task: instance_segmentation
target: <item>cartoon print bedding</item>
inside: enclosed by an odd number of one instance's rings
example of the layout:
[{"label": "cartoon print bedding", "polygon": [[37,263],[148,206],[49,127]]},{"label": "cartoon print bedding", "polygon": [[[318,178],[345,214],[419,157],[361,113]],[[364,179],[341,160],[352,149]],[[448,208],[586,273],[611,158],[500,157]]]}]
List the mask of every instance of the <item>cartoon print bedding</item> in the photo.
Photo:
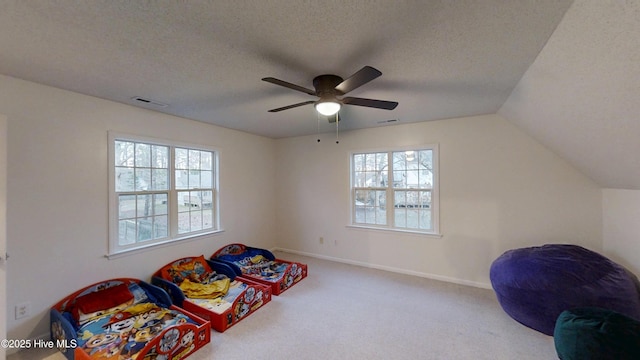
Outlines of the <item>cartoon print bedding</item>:
[{"label": "cartoon print bedding", "polygon": [[54,306],[51,311],[51,338],[64,345],[64,340],[73,339],[74,348],[59,348],[68,359],[116,359],[120,360],[133,359],[179,359],[187,356],[210,341],[210,326],[209,322],[171,304],[169,297],[162,289],[135,279],[114,279],[89,286],[67,297]]},{"label": "cartoon print bedding", "polygon": [[238,275],[246,279],[250,279],[263,284],[271,286],[274,295],[278,295],[300,281],[307,276],[307,265],[305,264],[278,259],[269,251],[265,249],[250,247],[243,244],[229,244],[215,252],[210,259],[228,264],[233,267]]},{"label": "cartoon print bedding", "polygon": [[188,257],[176,260],[166,265],[156,272],[152,279],[152,283],[166,290],[175,304],[195,314],[211,321],[212,328],[217,331],[223,332],[271,300],[271,288],[267,286],[245,279],[236,278],[235,272],[227,265],[219,263],[211,263],[202,256],[197,257]]}]

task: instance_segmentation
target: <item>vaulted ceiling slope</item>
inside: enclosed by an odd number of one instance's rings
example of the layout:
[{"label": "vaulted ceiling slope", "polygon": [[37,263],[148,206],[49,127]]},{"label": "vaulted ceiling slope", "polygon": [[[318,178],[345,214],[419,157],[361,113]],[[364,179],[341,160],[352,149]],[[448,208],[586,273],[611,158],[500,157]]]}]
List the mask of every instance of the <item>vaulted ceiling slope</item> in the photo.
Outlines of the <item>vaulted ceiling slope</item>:
[{"label": "vaulted ceiling slope", "polygon": [[640,189],[640,1],[618,1],[576,0],[536,60],[525,74],[500,110],[500,114],[513,122],[585,173],[604,188]]},{"label": "vaulted ceiling slope", "polygon": [[[635,159],[638,105],[631,101],[638,96],[638,1],[556,0],[522,1],[503,0],[377,1],[307,1],[285,0],[242,1],[6,0],[0,2],[0,73],[10,76],[277,139],[334,130],[331,124],[317,116],[310,105],[273,114],[266,110],[314,99],[306,94],[260,81],[264,77],[274,77],[311,89],[314,76],[329,73],[346,78],[367,64],[382,71],[383,76],[351,92],[350,96],[399,101],[399,107],[390,111],[351,106],[341,110],[341,130],[385,126],[386,120],[397,119],[397,124],[497,113],[514,122],[605,187],[639,188],[640,167]],[[163,107],[133,101],[138,96],[168,105]]]}]

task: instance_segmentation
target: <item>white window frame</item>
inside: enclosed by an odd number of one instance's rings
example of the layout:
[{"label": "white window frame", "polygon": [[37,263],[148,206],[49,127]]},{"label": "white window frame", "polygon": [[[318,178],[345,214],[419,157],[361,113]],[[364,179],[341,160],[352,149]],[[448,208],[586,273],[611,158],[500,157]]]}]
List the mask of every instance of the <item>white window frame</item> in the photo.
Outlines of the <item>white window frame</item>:
[{"label": "white window frame", "polygon": [[[128,134],[109,131],[108,136],[108,159],[109,167],[108,171],[109,181],[109,229],[107,258],[118,255],[161,245],[166,245],[193,238],[222,232],[219,207],[219,163],[220,151],[212,147]],[[125,245],[120,245],[119,241],[118,196],[121,192],[116,192],[116,182],[115,145],[116,141],[125,141],[164,146],[169,147],[169,173],[168,202],[168,237]],[[176,189],[175,180],[175,148],[183,148],[211,152],[213,157],[212,162],[213,177],[212,182],[212,196],[213,226],[206,229],[178,234],[178,212],[179,206],[177,197],[178,191],[186,191],[194,189]]]},{"label": "white window frame", "polygon": [[[441,237],[439,222],[439,148],[438,144],[426,144],[421,145],[402,147],[396,147],[377,149],[369,149],[353,151],[349,152],[350,176],[350,218],[349,227],[358,228],[391,231],[396,232],[420,234],[437,237]],[[394,191],[393,184],[393,160],[389,159],[387,174],[386,187],[372,187],[364,188],[360,187],[356,188],[354,182],[355,168],[354,159],[354,155],[359,154],[382,153],[389,153],[407,151],[418,151],[420,150],[428,150],[432,151],[432,162],[433,184],[431,190],[431,211],[432,229],[428,230],[400,227],[395,227],[394,222],[394,206],[385,206],[386,214],[386,225],[378,224],[360,223],[356,222],[356,190],[372,190],[385,191],[385,204],[393,204]],[[400,191],[404,191],[407,189],[396,189]]]}]

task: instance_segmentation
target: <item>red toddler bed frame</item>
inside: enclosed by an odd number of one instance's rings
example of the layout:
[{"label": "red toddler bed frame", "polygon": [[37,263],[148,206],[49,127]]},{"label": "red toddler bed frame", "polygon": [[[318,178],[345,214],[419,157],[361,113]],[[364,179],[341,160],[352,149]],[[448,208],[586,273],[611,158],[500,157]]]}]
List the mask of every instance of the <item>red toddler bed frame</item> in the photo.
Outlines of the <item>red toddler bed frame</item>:
[{"label": "red toddler bed frame", "polygon": [[227,245],[215,252],[210,258],[211,260],[225,263],[232,267],[238,276],[271,286],[274,295],[278,295],[291,287],[307,276],[307,265],[302,263],[277,259],[274,254],[265,249],[258,248],[247,246],[243,244],[236,243]]},{"label": "red toddler bed frame", "polygon": [[[271,287],[246,279],[237,278],[234,270],[226,264],[208,261],[201,255],[200,257],[187,257],[176,260],[166,265],[154,273],[151,283],[162,288],[170,295],[174,304],[211,322],[211,327],[218,332],[223,332],[255,311],[271,300]],[[185,279],[195,283],[210,284],[220,281],[227,284],[228,290],[223,293],[214,292],[190,299],[181,288],[179,284],[184,283]]]},{"label": "red toddler bed frame", "polygon": [[127,278],[117,278],[96,283],[79,290],[66,297],[53,306],[50,311],[51,338],[62,353],[69,359],[183,359],[210,342],[210,322],[173,305],[167,293],[160,288],[137,279]]}]

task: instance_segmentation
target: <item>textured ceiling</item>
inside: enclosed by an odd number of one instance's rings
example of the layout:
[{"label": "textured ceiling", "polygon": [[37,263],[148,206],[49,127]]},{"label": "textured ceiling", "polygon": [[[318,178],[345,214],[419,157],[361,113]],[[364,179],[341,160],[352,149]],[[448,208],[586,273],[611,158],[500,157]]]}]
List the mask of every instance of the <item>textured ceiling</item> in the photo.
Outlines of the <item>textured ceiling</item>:
[{"label": "textured ceiling", "polygon": [[[380,126],[379,122],[395,118],[402,123],[493,113],[497,111],[548,40],[570,4],[569,0],[515,1],[510,0],[418,1],[302,1],[280,0],[226,1],[151,1],[1,0],[0,8],[0,73],[119,102],[132,104],[131,97],[139,96],[167,104],[155,110],[275,138],[311,134],[318,131],[318,118],[311,105],[277,113],[268,114],[267,110],[309,100],[315,97],[261,81],[262,77],[274,77],[309,88],[315,76],[328,73],[347,78],[367,64],[383,72],[381,77],[351,92],[350,96],[398,101],[400,106],[391,112],[347,105],[341,113],[341,129]],[[320,132],[332,131],[330,124],[322,118]]]},{"label": "textured ceiling", "polygon": [[[381,77],[348,94],[352,96],[398,101],[400,105],[392,112],[347,105],[341,112],[341,130],[387,125],[383,121],[397,118],[399,124],[484,114],[499,113],[578,168],[603,187],[640,189],[640,119],[640,68],[640,0],[559,0],[323,1],[266,0],[242,1],[145,1],[0,0],[0,73],[123,103],[136,105],[130,98],[140,96],[169,105],[155,110],[273,138],[312,134],[318,131],[318,118],[311,105],[271,114],[266,110],[314,99],[305,94],[261,81],[262,77],[274,77],[311,89],[314,76],[329,73],[346,78],[367,64],[383,72]],[[319,123],[321,132],[333,131],[334,127],[323,119]]]}]

